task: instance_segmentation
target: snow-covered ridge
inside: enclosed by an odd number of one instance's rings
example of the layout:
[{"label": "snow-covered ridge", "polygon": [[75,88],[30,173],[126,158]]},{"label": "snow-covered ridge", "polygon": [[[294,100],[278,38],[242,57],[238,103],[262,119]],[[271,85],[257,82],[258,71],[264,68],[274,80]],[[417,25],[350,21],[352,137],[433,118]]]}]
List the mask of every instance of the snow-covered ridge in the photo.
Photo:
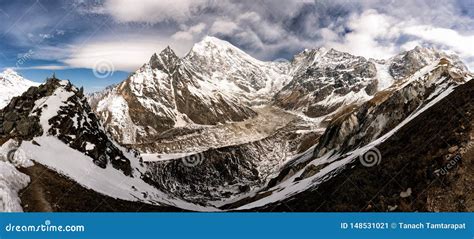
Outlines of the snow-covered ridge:
[{"label": "snow-covered ridge", "polygon": [[26,79],[19,75],[18,73],[11,69],[7,69],[0,74],[0,109],[6,106],[10,101],[13,97],[21,95],[24,92],[30,87],[39,85],[39,83],[33,82]]},{"label": "snow-covered ridge", "polygon": [[[113,198],[156,205],[172,206],[192,210],[202,210],[211,211],[217,209],[198,206],[180,199],[172,198],[144,180],[146,168],[138,154],[122,147],[108,137],[98,120],[91,110],[81,90],[77,88],[67,81],[63,81],[53,78],[38,87],[33,87],[0,112],[2,117],[6,114],[13,118],[29,119],[31,125],[26,134],[16,134],[14,129],[8,134],[0,133],[0,140],[11,140],[1,146],[0,151],[2,158],[4,154],[10,157],[10,151],[13,146],[18,152],[24,152],[33,162],[41,164],[76,182],[82,186]],[[16,193],[28,184],[29,180],[28,176],[17,172],[14,166],[30,166],[19,161],[15,165],[0,162],[0,188],[1,210],[21,211],[20,203]],[[9,143],[14,136],[22,142],[19,146]],[[39,124],[39,128],[35,128],[35,124]],[[25,106],[20,108],[19,104]]]}]

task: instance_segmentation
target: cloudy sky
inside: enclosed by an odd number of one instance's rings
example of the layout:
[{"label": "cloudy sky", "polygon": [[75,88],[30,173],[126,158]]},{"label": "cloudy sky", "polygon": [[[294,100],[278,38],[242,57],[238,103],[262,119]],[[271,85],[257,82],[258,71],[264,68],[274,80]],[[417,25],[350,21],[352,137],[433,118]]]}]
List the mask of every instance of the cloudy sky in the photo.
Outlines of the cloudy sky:
[{"label": "cloudy sky", "polygon": [[107,85],[121,81],[130,73],[147,61],[152,54],[170,45],[180,56],[184,56],[194,43],[199,41],[207,34],[229,41],[260,60],[288,59],[305,48],[330,47],[366,57],[387,58],[400,51],[410,49],[418,45],[431,46],[459,54],[472,70],[474,66],[474,0],[395,0],[379,1],[323,0],[319,1],[297,0],[293,1],[287,0],[132,0],[38,0],[6,1],[0,0],[0,68],[14,68],[31,80],[40,81],[55,72],[58,77],[71,79],[75,84],[85,86],[89,92],[98,90]]}]

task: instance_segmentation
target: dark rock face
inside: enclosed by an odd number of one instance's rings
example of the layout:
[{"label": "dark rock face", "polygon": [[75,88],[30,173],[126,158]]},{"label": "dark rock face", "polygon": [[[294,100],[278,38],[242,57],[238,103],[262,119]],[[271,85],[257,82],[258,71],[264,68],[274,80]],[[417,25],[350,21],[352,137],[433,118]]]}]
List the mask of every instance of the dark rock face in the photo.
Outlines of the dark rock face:
[{"label": "dark rock face", "polygon": [[[34,166],[20,169],[20,171],[30,176],[31,184],[19,193],[23,209],[26,212],[101,212],[165,212],[169,211],[174,212],[180,212],[184,210],[175,207],[165,206],[156,206],[141,202],[133,202],[110,197],[79,185],[74,181],[46,167],[36,163]],[[44,193],[36,193],[39,191]]]}]

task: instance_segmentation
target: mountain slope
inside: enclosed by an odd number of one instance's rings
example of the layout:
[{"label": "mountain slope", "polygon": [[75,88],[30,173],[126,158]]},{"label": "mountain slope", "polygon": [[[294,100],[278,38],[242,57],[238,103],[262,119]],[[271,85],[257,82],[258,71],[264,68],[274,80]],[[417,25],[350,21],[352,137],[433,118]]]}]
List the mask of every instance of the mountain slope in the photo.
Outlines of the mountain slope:
[{"label": "mountain slope", "polygon": [[27,80],[11,69],[8,69],[1,73],[0,74],[0,108],[5,107],[10,101],[14,97],[20,95],[27,90],[30,86],[37,86],[40,84],[38,83]]},{"label": "mountain slope", "polygon": [[[22,152],[27,158],[75,181],[83,187],[112,198],[155,205],[174,206],[197,210],[204,210],[204,208],[178,199],[171,198],[153,186],[145,182],[144,173],[146,169],[137,152],[125,150],[107,136],[83,94],[82,89],[78,89],[68,82],[53,78],[38,87],[32,87],[22,95],[13,99],[0,113],[6,120],[15,119],[12,129],[8,133],[0,134],[0,142],[15,140],[19,145],[16,150]],[[19,121],[28,121],[28,124],[15,123]],[[205,210],[213,210],[211,207]]]},{"label": "mountain slope", "polygon": [[[66,81],[51,79],[39,87],[33,87],[11,101],[0,113],[0,142],[7,153],[13,148],[29,159],[20,162],[36,164],[19,166],[19,172],[10,164],[0,165],[0,170],[8,170],[8,179],[0,179],[0,190],[6,210],[18,210],[20,206],[18,199],[19,192],[29,181],[37,181],[38,171],[46,167],[48,176],[56,182],[46,186],[29,184],[37,191],[28,191],[27,195],[48,201],[59,197],[44,196],[43,190],[53,190],[57,195],[67,185],[77,185],[71,191],[85,194],[84,199],[109,201],[114,205],[123,205],[123,210],[142,207],[152,210],[269,210],[376,211],[397,210],[406,211],[467,210],[472,204],[449,206],[446,202],[453,199],[472,200],[468,192],[472,179],[469,142],[472,138],[472,76],[458,58],[432,49],[416,48],[385,60],[367,59],[332,49],[306,50],[296,56],[291,63],[275,63],[258,61],[230,44],[215,38],[208,37],[195,45],[185,57],[179,59],[169,47],[156,55],[123,82],[85,99],[82,91]],[[446,177],[435,176],[459,154],[464,158],[455,162],[456,169],[448,172]],[[443,183],[453,188],[453,193],[441,194]],[[56,206],[46,203],[35,208],[62,210]],[[23,195],[22,205],[32,200]],[[63,208],[71,208],[74,203],[69,201]]]},{"label": "mountain slope", "polygon": [[445,211],[472,211],[474,207],[472,191],[474,156],[474,122],[473,113],[474,81],[470,80],[466,84],[458,86],[447,96],[412,120],[376,147],[381,153],[378,165],[371,167],[365,167],[357,159],[345,165],[338,174],[324,182],[316,182],[312,189],[292,196],[284,200],[266,205],[262,208],[253,210],[286,211],[428,211],[434,212]]},{"label": "mountain slope", "polygon": [[[224,49],[218,44],[208,45],[217,40],[205,40],[201,43],[197,44],[185,58],[179,59],[170,48],[164,49],[160,54],[152,56],[151,60],[128,78],[108,93],[104,94],[103,98],[93,105],[97,105],[94,109],[103,121],[108,131],[112,133],[121,143],[131,144],[151,141],[161,133],[170,129],[196,125],[214,125],[231,121],[240,121],[256,116],[255,112],[251,109],[248,101],[240,99],[238,92],[245,92],[235,85],[235,80],[215,76],[212,70],[206,68],[209,62],[203,62],[197,53],[202,50],[200,44],[208,44],[205,46],[217,49],[217,55],[211,58],[223,63],[229,60],[225,53],[232,50],[231,45]],[[242,60],[244,65],[257,64]],[[239,55],[243,60],[249,57]],[[229,62],[228,65],[233,65],[234,62]]]},{"label": "mountain slope", "polygon": [[[133,90],[126,94],[121,93],[105,94],[123,97],[119,100],[105,96],[100,102],[110,105],[118,104],[120,115],[148,115],[149,109],[142,110],[143,102],[156,106],[155,111],[172,109],[164,119],[150,114],[148,119],[165,124],[171,119],[166,127],[159,130],[142,128],[146,138],[128,141],[125,145],[145,153],[148,181],[170,195],[204,205],[211,205],[228,209],[232,208],[245,209],[257,208],[283,200],[310,189],[336,176],[345,165],[351,163],[361,154],[390,137],[424,111],[434,106],[456,88],[472,77],[457,57],[426,48],[416,48],[385,60],[367,59],[332,49],[306,50],[296,56],[291,63],[270,63],[258,61],[226,42],[209,37],[194,46],[184,58],[178,59],[169,48],[155,56],[141,69],[140,80],[133,80]],[[127,131],[126,127],[146,127],[155,123],[145,120],[135,121],[131,116],[121,121],[122,128],[112,132],[114,136]],[[209,120],[216,117],[216,109],[224,109],[222,117],[232,117],[234,112],[239,115],[238,122],[216,121],[218,125],[210,125]],[[120,91],[128,88],[133,76],[109,92]],[[148,78],[152,64],[162,73],[162,77]],[[143,97],[138,104],[130,104],[130,99]],[[183,163],[190,159],[198,161],[190,167]],[[109,107],[103,113],[111,115],[115,107]],[[215,103],[215,95],[222,95],[222,101]],[[149,94],[143,93],[152,88],[160,89]],[[265,120],[264,117],[282,117],[277,120]],[[267,114],[268,106],[273,109],[273,114]],[[184,117],[178,120],[172,118],[180,114]],[[102,115],[102,119],[107,123],[107,118]],[[246,110],[251,113],[244,117]]]},{"label": "mountain slope", "polygon": [[[369,151],[371,156],[366,163],[373,167],[378,161],[369,161],[380,158],[378,150],[373,151],[373,147],[377,147],[393,137],[397,133],[414,120],[418,119],[420,114],[432,108],[436,108],[441,100],[448,96],[452,98],[458,97],[453,90],[461,86],[473,76],[452,64],[449,60],[443,58],[436,64],[432,64],[425,67],[389,88],[376,94],[374,98],[356,107],[352,106],[345,109],[333,117],[316,147],[297,157],[282,168],[280,174],[271,181],[264,190],[251,197],[231,206],[246,204],[242,209],[248,209],[279,201],[325,184],[329,180],[340,175],[344,168],[350,171],[355,161]],[[419,140],[428,139],[434,135],[421,134]],[[257,196],[264,193],[270,194],[265,197]],[[394,144],[403,146],[403,141]]]}]

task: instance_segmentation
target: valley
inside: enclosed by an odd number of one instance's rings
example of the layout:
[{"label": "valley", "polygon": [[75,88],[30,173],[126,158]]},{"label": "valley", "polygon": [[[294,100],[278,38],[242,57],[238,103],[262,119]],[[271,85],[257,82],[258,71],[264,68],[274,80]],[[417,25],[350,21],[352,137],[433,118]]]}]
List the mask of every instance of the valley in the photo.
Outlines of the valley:
[{"label": "valley", "polygon": [[[452,123],[448,117],[440,117],[440,109],[448,110],[450,101],[460,111],[471,112],[472,74],[457,56],[430,48],[417,47],[384,60],[368,59],[333,49],[320,48],[303,50],[289,62],[266,62],[258,60],[227,42],[213,37],[207,37],[196,43],[184,57],[178,57],[170,47],[165,48],[120,83],[93,94],[87,94],[67,81],[49,77],[46,82],[19,93],[11,93],[11,100],[0,111],[0,132],[1,152],[9,162],[2,166],[6,170],[19,169],[9,173],[17,184],[8,185],[10,198],[21,198],[21,208],[13,199],[11,209],[68,211],[77,206],[69,198],[58,207],[53,200],[63,201],[57,193],[70,187],[74,194],[81,193],[84,200],[105,201],[109,205],[101,210],[131,211],[135,210],[208,211],[232,210],[245,211],[303,211],[307,210],[336,211],[344,210],[381,211],[438,210],[433,204],[433,196],[418,197],[423,186],[436,182],[431,169],[442,165],[440,158],[445,152],[438,143],[415,149],[410,142],[423,142],[438,137],[443,125],[449,125],[454,133],[443,131],[442,138],[450,145],[465,145],[468,124],[459,117]],[[390,188],[380,194],[373,194],[383,182],[370,182],[374,178],[388,179],[384,173],[390,170],[414,175],[405,177],[425,183]],[[453,177],[447,177],[444,184],[465,185]],[[393,193],[412,194],[418,198],[409,198],[393,196]],[[48,185],[39,171],[56,182]],[[467,191],[459,190],[459,196],[468,200]],[[21,81],[17,74],[10,71],[6,74]],[[409,168],[400,167],[402,163],[414,164]],[[407,132],[416,132],[416,138],[410,138]],[[357,195],[357,188],[368,194]],[[77,210],[96,210],[86,206]],[[394,157],[397,153],[405,156],[401,159]],[[416,123],[425,125],[415,130]],[[424,160],[416,163],[415,156]],[[432,158],[438,163],[427,163]],[[453,207],[442,210],[458,210]]]}]

